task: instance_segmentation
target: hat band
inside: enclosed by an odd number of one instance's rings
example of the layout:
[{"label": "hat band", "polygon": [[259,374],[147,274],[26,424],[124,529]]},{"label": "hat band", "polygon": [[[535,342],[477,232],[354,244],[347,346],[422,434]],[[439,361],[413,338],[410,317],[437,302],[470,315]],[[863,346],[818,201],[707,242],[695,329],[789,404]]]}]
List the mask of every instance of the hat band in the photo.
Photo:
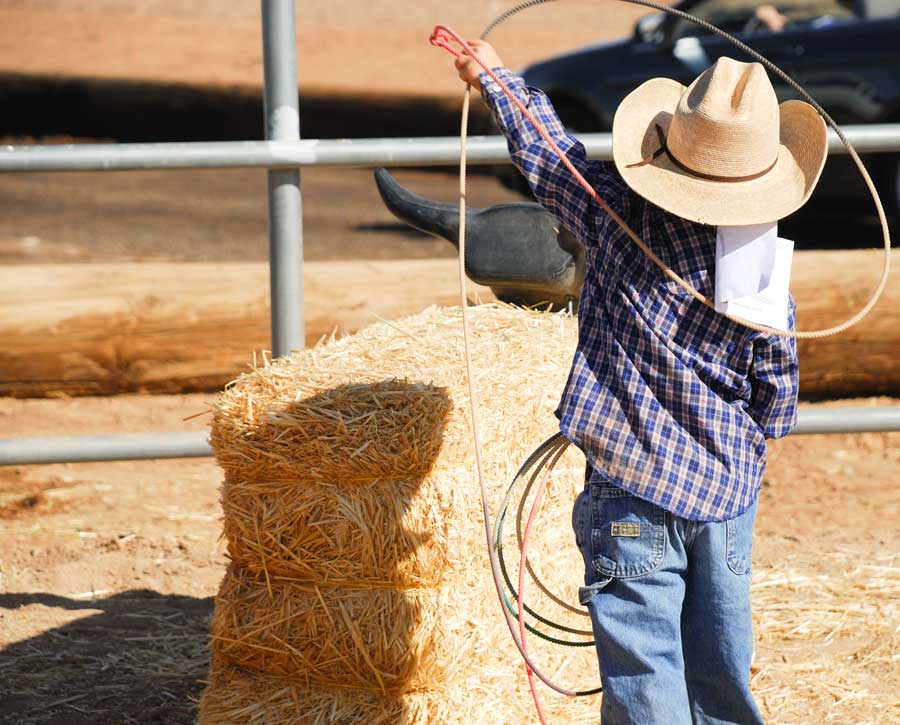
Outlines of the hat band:
[{"label": "hat band", "polygon": [[753,174],[742,176],[725,176],[708,174],[694,170],[676,158],[667,145],[667,139],[660,125],[655,123],[655,128],[659,139],[660,147],[650,155],[636,163],[627,165],[627,169],[643,166],[650,163],[665,153],[674,165],[688,174],[701,179],[722,182],[743,182],[753,180],[761,177],[768,173],[776,166],[778,159],[777,154],[774,161],[766,169]]}]

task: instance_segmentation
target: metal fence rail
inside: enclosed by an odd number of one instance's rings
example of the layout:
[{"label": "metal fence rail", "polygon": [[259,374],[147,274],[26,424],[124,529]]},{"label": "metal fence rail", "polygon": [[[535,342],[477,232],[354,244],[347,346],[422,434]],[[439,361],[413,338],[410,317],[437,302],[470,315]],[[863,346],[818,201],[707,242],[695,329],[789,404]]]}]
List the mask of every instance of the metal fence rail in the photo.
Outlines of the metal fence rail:
[{"label": "metal fence rail", "polygon": [[[371,139],[299,140],[299,134],[295,140],[285,140],[277,135],[266,141],[207,142],[138,144],[110,144],[11,146],[0,147],[0,172],[152,170],[157,169],[248,168],[291,169],[307,166],[423,166],[454,165],[459,163],[460,143],[457,137],[380,138]],[[900,124],[845,126],[842,130],[860,153],[890,152],[900,150]],[[497,136],[474,136],[467,139],[468,164],[509,163],[506,140]],[[579,134],[590,157],[598,159],[612,159],[611,134]],[[838,137],[829,128],[829,153],[843,154],[847,151]]]},{"label": "metal fence rail", "polygon": [[201,457],[213,456],[213,452],[207,441],[208,431],[180,431],[148,434],[56,437],[37,437],[0,440],[0,466],[13,465],[86,462]]},{"label": "metal fence rail", "polygon": [[[460,139],[439,137],[389,139],[301,140],[298,107],[294,0],[261,0],[266,140],[236,142],[30,146],[0,146],[0,172],[116,171],[162,169],[266,168],[268,189],[272,350],[277,357],[303,345],[302,236],[302,203],[299,168],[309,166],[433,166],[459,163]],[[0,465],[211,456],[205,432],[173,432],[123,436],[102,436],[0,440]],[[900,406],[876,408],[839,408],[827,410],[802,410],[795,434],[900,430]],[[843,130],[859,152],[900,151],[900,124],[848,126]],[[468,139],[469,164],[487,164],[509,162],[505,140],[497,136],[481,136]],[[591,158],[611,159],[612,146],[610,134],[586,134],[581,137]],[[829,152],[846,153],[839,139],[829,130]]]},{"label": "metal fence rail", "polygon": [[[207,441],[208,432],[204,431],[192,431],[118,436],[41,437],[0,440],[0,466],[51,463],[112,461],[169,458],[207,457],[214,454]],[[800,408],[798,423],[791,435],[801,435],[881,431],[900,431],[900,406],[848,407],[823,410]]]}]

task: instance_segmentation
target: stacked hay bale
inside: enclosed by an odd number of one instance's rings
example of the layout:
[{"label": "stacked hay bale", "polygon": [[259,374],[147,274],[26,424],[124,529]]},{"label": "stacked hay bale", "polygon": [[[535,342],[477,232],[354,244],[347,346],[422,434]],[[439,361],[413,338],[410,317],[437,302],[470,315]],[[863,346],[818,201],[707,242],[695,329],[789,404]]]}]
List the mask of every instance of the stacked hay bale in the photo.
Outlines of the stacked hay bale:
[{"label": "stacked hay bale", "polygon": [[[230,566],[221,587],[212,624],[210,681],[200,703],[200,723],[486,723],[531,721],[533,712],[524,672],[500,612],[488,566],[471,440],[459,309],[430,309],[412,318],[379,325],[273,362],[241,377],[225,391],[215,411],[211,441],[225,474],[222,501]],[[474,356],[482,416],[485,461],[494,512],[520,463],[557,428],[553,414],[577,341],[574,319],[491,304],[472,309]],[[549,586],[546,594],[530,588],[528,602],[560,622],[590,629],[575,597],[583,567],[567,529],[571,503],[583,482],[583,458],[570,452],[554,474],[543,514],[546,536],[536,533],[532,566]],[[596,684],[596,660],[592,648],[564,648],[531,638],[530,649],[546,671],[579,690]],[[596,722],[599,710],[595,697],[573,701],[548,695],[547,710],[567,722]],[[513,531],[504,537],[508,552],[516,549]]]}]

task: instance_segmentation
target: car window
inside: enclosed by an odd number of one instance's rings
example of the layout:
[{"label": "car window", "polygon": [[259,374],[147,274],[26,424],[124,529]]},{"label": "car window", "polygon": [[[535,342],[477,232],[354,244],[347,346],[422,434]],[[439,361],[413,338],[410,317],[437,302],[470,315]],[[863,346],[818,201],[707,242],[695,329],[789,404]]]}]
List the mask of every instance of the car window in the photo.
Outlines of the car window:
[{"label": "car window", "polygon": [[[849,19],[855,17],[854,10],[857,0],[776,0],[770,3],[759,0],[704,0],[690,7],[689,12],[699,18],[707,21],[732,34],[753,31],[779,31],[791,24],[809,23],[822,18]],[[709,35],[709,31],[687,20],[679,19],[674,24],[671,39]]]}]

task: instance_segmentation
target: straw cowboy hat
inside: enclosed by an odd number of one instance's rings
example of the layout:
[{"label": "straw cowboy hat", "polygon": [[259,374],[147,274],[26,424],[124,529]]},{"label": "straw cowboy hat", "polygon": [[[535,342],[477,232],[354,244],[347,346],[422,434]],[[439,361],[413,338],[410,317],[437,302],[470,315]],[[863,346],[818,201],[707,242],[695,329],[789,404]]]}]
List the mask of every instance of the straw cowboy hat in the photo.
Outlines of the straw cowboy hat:
[{"label": "straw cowboy hat", "polygon": [[646,81],[620,103],[613,122],[613,156],[618,170],[632,190],[669,212],[693,221],[713,225],[745,225],[777,221],[806,203],[821,173],[827,152],[826,124],[813,107],[801,101],[787,101],[779,105],[765,70],[759,63],[743,63],[723,56],[686,88],[674,80],[659,78]]}]

